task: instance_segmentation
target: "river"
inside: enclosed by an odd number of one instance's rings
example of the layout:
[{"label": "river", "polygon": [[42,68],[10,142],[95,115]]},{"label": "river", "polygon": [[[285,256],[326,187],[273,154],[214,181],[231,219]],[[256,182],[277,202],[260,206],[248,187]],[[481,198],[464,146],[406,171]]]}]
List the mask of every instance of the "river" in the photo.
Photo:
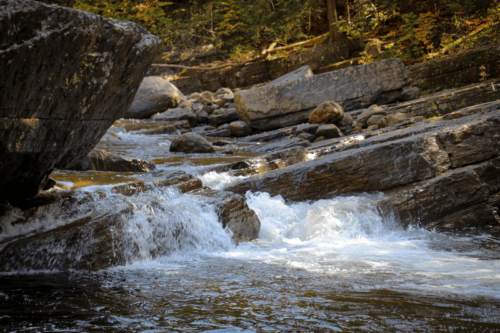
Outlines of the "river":
[{"label": "river", "polygon": [[[378,193],[337,197],[311,202],[287,203],[280,197],[271,197],[266,193],[247,193],[247,202],[262,222],[259,238],[249,243],[233,244],[229,231],[223,230],[213,207],[202,202],[196,197],[167,189],[157,189],[130,197],[115,194],[94,202],[92,208],[109,207],[117,211],[124,205],[133,206],[134,216],[126,222],[130,233],[130,251],[126,265],[96,272],[76,271],[33,271],[28,268],[20,271],[0,273],[0,331],[12,332],[279,332],[500,332],[500,239],[484,234],[444,234],[413,227],[405,229],[392,216],[379,216],[375,204],[384,197]],[[167,135],[141,135],[147,123],[122,122],[112,128],[98,147],[113,153],[155,161],[160,170],[180,169],[199,177],[205,186],[220,190],[236,178],[224,173],[204,172],[207,166],[237,161],[256,155],[250,151],[253,145],[233,140],[231,147],[236,154],[188,155],[167,153],[171,137]],[[87,195],[110,190],[111,186],[144,177],[140,174],[59,171],[53,174],[59,185]],[[28,225],[5,226],[0,238],[0,243],[64,224],[64,215],[48,215]],[[170,230],[180,223],[185,227],[177,240],[173,241]],[[168,254],[162,254],[162,248],[168,248]]]}]

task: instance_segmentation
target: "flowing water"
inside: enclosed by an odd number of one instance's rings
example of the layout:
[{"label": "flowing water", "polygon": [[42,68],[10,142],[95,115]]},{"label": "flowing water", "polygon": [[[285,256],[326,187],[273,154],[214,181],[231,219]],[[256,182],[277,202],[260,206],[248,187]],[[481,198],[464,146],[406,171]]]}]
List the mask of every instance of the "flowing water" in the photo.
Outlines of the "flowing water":
[{"label": "flowing water", "polygon": [[[171,189],[159,189],[129,197],[114,194],[77,209],[110,209],[118,211],[124,206],[132,205],[134,217],[126,221],[131,249],[139,249],[128,254],[128,264],[97,272],[70,271],[21,271],[0,273],[0,332],[89,332],[93,331],[132,332],[379,332],[500,332],[500,240],[488,235],[468,236],[438,233],[417,228],[404,229],[392,216],[379,216],[375,204],[384,197],[380,194],[334,197],[313,202],[287,203],[280,197],[271,197],[266,193],[247,193],[247,203],[257,214],[262,224],[259,238],[250,243],[234,244],[228,231],[222,228],[213,207],[194,196],[177,193]],[[141,135],[141,124],[122,124],[112,129],[98,147],[116,153],[155,161],[159,169],[181,169],[199,177],[204,185],[220,190],[236,178],[223,173],[204,172],[206,166],[238,161],[256,155],[250,151],[252,145],[234,141],[230,147],[236,152],[232,155],[185,155],[168,153],[169,135]],[[145,175],[93,172],[60,172],[54,175],[60,187],[72,188],[82,195],[108,191],[115,184],[126,183]],[[0,236],[0,242],[65,224],[64,212],[58,212],[28,224],[8,227]],[[173,241],[170,232],[179,223],[184,225],[178,241]],[[162,247],[169,248],[168,255],[160,251]]]}]

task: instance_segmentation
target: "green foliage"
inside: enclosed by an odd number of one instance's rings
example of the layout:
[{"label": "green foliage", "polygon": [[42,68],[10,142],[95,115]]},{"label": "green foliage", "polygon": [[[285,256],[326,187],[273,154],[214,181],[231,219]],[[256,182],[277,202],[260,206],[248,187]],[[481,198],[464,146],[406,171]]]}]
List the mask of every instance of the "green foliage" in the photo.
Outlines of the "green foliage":
[{"label": "green foliage", "polygon": [[[277,42],[277,47],[289,43],[312,38],[311,31],[317,36],[329,31],[326,15],[326,0],[104,0],[40,0],[46,2],[93,12],[109,18],[133,21],[141,25],[162,39],[167,47],[190,47],[202,44],[214,44],[219,50],[219,54],[236,61],[247,59],[272,43]],[[341,8],[345,5],[345,0],[337,0],[339,19],[336,24],[339,31],[350,40],[352,50],[363,51],[364,38],[381,38],[385,51],[375,59],[363,53],[360,62],[364,63],[392,57],[400,57],[410,63],[430,56],[440,48],[446,48],[450,53],[500,41],[500,0],[349,0],[350,21]],[[478,17],[484,20],[477,33],[463,28],[468,22]],[[385,29],[392,29],[391,33],[380,33]],[[330,42],[328,37],[323,43]]]},{"label": "green foliage", "polygon": [[401,27],[405,34],[399,41],[400,42],[409,41],[411,50],[415,56],[421,56],[425,51],[430,52],[434,47],[431,42],[432,31],[436,26],[438,14],[430,12],[426,13],[422,13],[418,16],[411,12],[410,13],[401,15],[405,23]]},{"label": "green foliage", "polygon": [[358,61],[359,64],[366,64],[374,62],[376,59],[373,58],[373,56],[365,52],[361,52],[361,57]]},{"label": "green foliage", "polygon": [[145,27],[152,33],[157,35],[165,40],[166,35],[165,31],[171,27],[173,23],[166,13],[169,6],[173,4],[172,2],[160,1],[137,1],[127,0],[123,1],[117,0],[74,0],[71,7],[96,13],[105,17],[136,22]]}]

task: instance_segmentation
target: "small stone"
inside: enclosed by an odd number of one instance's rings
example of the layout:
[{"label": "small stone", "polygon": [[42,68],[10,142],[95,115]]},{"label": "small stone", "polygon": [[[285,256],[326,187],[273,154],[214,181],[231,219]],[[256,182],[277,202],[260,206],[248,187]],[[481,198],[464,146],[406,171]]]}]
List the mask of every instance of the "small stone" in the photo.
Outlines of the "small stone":
[{"label": "small stone", "polygon": [[214,102],[214,98],[211,92],[207,91],[201,93],[202,102],[205,104],[213,104]]},{"label": "small stone", "polygon": [[238,137],[242,137],[250,135],[253,132],[251,126],[246,123],[247,122],[241,121],[234,121],[229,124],[229,130],[233,136]]},{"label": "small stone", "polygon": [[204,123],[208,120],[208,116],[209,116],[207,112],[203,110],[198,110],[195,112],[197,119],[198,123]]},{"label": "small stone", "polygon": [[192,93],[192,94],[188,96],[188,97],[189,100],[193,100],[195,104],[196,103],[201,103],[203,102],[203,98],[200,93]]},{"label": "small stone", "polygon": [[377,130],[378,129],[378,125],[370,125],[369,127],[368,125],[367,131],[369,132],[375,130]]},{"label": "small stone", "polygon": [[205,105],[203,105],[202,108],[202,110],[208,113],[208,114],[212,114],[214,111],[214,110],[211,106]]},{"label": "small stone", "polygon": [[323,103],[319,106],[310,114],[309,119],[309,124],[332,124],[337,122],[341,120],[344,116],[344,111],[342,107],[337,103],[332,101],[328,101]]},{"label": "small stone", "polygon": [[228,102],[223,99],[216,99],[214,102],[214,104],[219,106],[220,107],[224,107],[224,105]]},{"label": "small stone", "polygon": [[353,124],[353,120],[352,116],[344,116],[344,118],[335,124],[339,127],[344,127],[349,126]]},{"label": "small stone", "polygon": [[212,126],[206,125],[204,126],[199,126],[192,129],[193,132],[195,133],[199,133],[199,132],[215,130],[216,128]]},{"label": "small stone", "polygon": [[226,154],[226,155],[230,154],[234,154],[235,153],[231,150],[226,150],[220,153],[222,154]]},{"label": "small stone", "polygon": [[360,132],[362,129],[362,127],[358,126],[357,126],[353,128],[351,132]]},{"label": "small stone", "polygon": [[233,94],[232,90],[229,88],[221,88],[217,90],[214,95],[216,98],[220,98],[220,96],[223,96],[227,94]]},{"label": "small stone", "polygon": [[404,91],[403,92],[401,96],[401,100],[406,101],[414,100],[420,98],[420,92],[418,87],[413,87]]},{"label": "small stone", "polygon": [[318,129],[315,135],[319,137],[323,136],[328,139],[340,137],[344,136],[342,134],[342,133],[336,125],[332,124],[328,124],[324,125],[321,125]]},{"label": "small stone", "polygon": [[367,126],[367,122],[370,117],[374,115],[380,115],[385,116],[387,115],[387,111],[376,105],[373,105],[369,107],[370,108],[364,110],[357,118],[356,126],[354,127],[365,127]]},{"label": "small stone", "polygon": [[326,140],[327,139],[323,136],[319,137],[317,137],[314,141],[314,142],[318,142]]},{"label": "small stone", "polygon": [[394,115],[398,120],[403,121],[405,120],[409,117],[406,114],[402,113],[397,113]]},{"label": "small stone", "polygon": [[178,107],[179,108],[185,109],[186,108],[192,108],[194,104],[191,100],[186,99],[182,99],[179,104]]},{"label": "small stone", "polygon": [[300,134],[305,132],[306,133],[313,134],[313,136],[316,132],[319,126],[318,124],[304,124],[299,126],[298,126],[296,130],[296,134],[297,136]]},{"label": "small stone", "polygon": [[233,103],[234,101],[234,94],[230,93],[232,94],[226,94],[222,96],[222,99],[226,101],[227,102]]},{"label": "small stone", "polygon": [[191,108],[191,109],[196,110],[201,109],[199,110],[203,109],[204,105],[201,103],[193,103],[192,107]]},{"label": "small stone", "polygon": [[186,133],[181,135],[173,140],[170,146],[170,152],[198,153],[214,153],[215,151],[214,147],[206,139],[199,135],[194,133]]},{"label": "small stone", "polygon": [[298,137],[308,141],[313,142],[316,138],[316,136],[305,132],[302,133],[297,136]]},{"label": "small stone", "polygon": [[212,145],[217,146],[223,146],[227,145],[231,143],[230,141],[222,140],[218,140],[213,142],[212,141]]},{"label": "small stone", "polygon": [[417,117],[412,117],[408,120],[413,124],[417,123],[422,122],[424,121],[424,117],[422,116],[415,116]]},{"label": "small stone", "polygon": [[376,126],[381,119],[385,117],[381,115],[373,115],[368,119],[367,124],[368,126],[372,126],[374,125]]},{"label": "small stone", "polygon": [[402,113],[398,113],[394,115],[388,115],[379,120],[377,124],[379,129],[388,127],[396,125],[402,122],[407,119],[407,115]]}]

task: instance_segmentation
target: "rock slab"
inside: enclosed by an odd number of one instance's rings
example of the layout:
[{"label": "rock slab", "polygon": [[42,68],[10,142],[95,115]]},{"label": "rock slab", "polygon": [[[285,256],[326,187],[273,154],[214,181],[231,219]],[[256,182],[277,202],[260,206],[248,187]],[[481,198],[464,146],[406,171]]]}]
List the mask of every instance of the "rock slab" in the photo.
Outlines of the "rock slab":
[{"label": "rock slab", "polygon": [[85,157],[99,141],[116,119],[121,118],[130,107],[144,75],[160,48],[160,40],[135,23],[102,18],[98,15],[63,7],[49,5],[29,0],[0,0],[0,7],[0,71],[3,75],[0,84],[0,198],[13,202],[34,196],[44,187],[52,170],[66,167]]},{"label": "rock slab", "polygon": [[411,82],[410,74],[400,59],[394,58],[377,62],[313,76],[268,87],[242,91],[235,94],[235,102],[239,119],[245,121],[257,130],[267,130],[307,122],[309,116],[313,109],[322,103],[328,101],[333,101],[339,104],[345,111],[349,111],[364,108],[374,104],[386,104],[398,100],[404,88],[409,86]]}]

